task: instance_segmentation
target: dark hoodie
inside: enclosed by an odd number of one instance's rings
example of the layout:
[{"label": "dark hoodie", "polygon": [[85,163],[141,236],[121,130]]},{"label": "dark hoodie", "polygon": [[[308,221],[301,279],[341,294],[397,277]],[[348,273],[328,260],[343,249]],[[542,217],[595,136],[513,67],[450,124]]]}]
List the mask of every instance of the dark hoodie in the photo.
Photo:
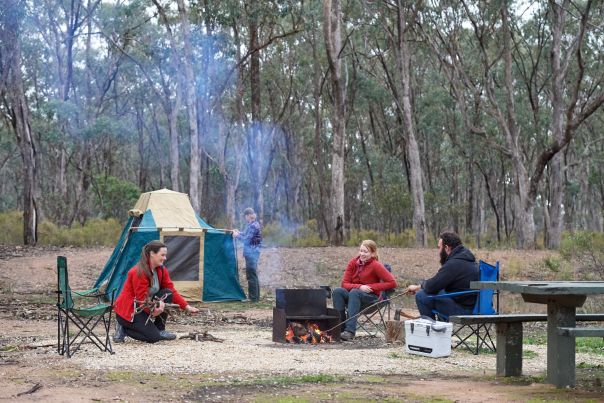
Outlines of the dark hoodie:
[{"label": "dark hoodie", "polygon": [[[470,290],[470,281],[479,281],[479,269],[474,256],[471,252],[462,245],[460,245],[453,249],[445,262],[434,277],[427,280],[422,283],[422,289],[428,294],[438,294],[442,289],[447,293]],[[469,307],[473,307],[475,303],[477,293],[453,297],[453,299],[460,304]]]}]

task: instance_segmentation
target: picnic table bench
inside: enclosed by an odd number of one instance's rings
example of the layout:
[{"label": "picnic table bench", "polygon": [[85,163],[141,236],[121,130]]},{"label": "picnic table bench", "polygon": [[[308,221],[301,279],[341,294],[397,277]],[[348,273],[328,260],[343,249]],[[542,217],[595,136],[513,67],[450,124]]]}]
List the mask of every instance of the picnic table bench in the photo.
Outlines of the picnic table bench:
[{"label": "picnic table bench", "polygon": [[[496,334],[497,357],[496,374],[502,376],[521,376],[522,370],[523,322],[545,322],[548,318],[546,314],[521,313],[517,314],[477,315],[455,315],[450,317],[449,321],[453,323],[462,325],[495,324]],[[561,335],[572,337],[604,337],[604,328],[581,328],[575,327],[571,328],[559,327],[558,331],[563,333]],[[583,322],[593,321],[604,322],[604,313],[600,314],[576,314],[576,321]]]},{"label": "picnic table bench", "polygon": [[[547,304],[547,381],[559,387],[575,386],[576,367],[575,360],[575,337],[602,336],[601,328],[576,328],[577,317],[576,308],[583,305],[588,296],[604,294],[604,281],[472,281],[469,287],[477,289],[490,289],[520,293],[525,302]],[[498,373],[513,373],[518,367],[505,368],[506,363],[513,362],[521,364],[521,338],[502,335],[503,344],[497,346],[498,368]],[[509,333],[522,328],[522,322],[510,320],[509,322],[501,322],[499,330],[503,332],[504,327]],[[518,355],[520,356],[507,358],[506,355]]]}]

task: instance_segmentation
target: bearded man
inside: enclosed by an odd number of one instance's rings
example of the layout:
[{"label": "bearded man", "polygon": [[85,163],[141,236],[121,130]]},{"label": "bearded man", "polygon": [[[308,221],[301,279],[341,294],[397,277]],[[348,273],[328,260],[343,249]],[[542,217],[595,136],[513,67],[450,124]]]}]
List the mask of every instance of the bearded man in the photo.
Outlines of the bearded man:
[{"label": "bearded man", "polygon": [[459,292],[470,290],[470,281],[479,281],[479,269],[475,258],[471,251],[463,246],[460,238],[455,232],[444,232],[439,235],[438,248],[441,266],[435,276],[416,285],[411,285],[407,288],[407,292],[415,295],[417,307],[421,315],[435,319],[433,309],[446,316],[472,314],[478,293],[471,293],[450,297],[429,298],[430,295]]}]

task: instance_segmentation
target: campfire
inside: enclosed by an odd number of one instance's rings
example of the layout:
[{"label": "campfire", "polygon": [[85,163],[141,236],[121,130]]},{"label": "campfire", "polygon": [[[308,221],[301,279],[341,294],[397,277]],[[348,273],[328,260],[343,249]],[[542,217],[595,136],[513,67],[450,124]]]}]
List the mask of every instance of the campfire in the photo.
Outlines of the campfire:
[{"label": "campfire", "polygon": [[340,332],[337,328],[340,318],[337,310],[327,307],[327,293],[324,288],[316,289],[276,289],[276,305],[273,309],[273,341],[282,343],[305,344],[316,344],[340,341]]},{"label": "campfire", "polygon": [[310,344],[331,343],[333,338],[329,334],[322,332],[318,324],[310,322],[304,324],[297,322],[290,322],[285,331],[285,340],[287,343],[304,344]]}]

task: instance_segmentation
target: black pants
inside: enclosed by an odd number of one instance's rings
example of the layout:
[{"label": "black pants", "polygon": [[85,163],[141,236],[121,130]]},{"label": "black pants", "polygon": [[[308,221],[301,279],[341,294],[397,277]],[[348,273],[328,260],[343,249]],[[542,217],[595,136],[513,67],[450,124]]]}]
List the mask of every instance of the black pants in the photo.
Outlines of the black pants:
[{"label": "black pants", "polygon": [[[132,323],[126,320],[117,315],[116,316],[117,321],[124,329],[127,336],[137,340],[150,343],[154,343],[161,340],[160,331],[165,330],[165,322],[168,316],[165,312],[161,314],[154,319],[149,317],[150,315],[144,311],[134,315]],[[167,303],[172,303],[172,292],[168,289],[161,289],[154,295],[159,298],[168,293],[170,294],[163,300]]]}]

